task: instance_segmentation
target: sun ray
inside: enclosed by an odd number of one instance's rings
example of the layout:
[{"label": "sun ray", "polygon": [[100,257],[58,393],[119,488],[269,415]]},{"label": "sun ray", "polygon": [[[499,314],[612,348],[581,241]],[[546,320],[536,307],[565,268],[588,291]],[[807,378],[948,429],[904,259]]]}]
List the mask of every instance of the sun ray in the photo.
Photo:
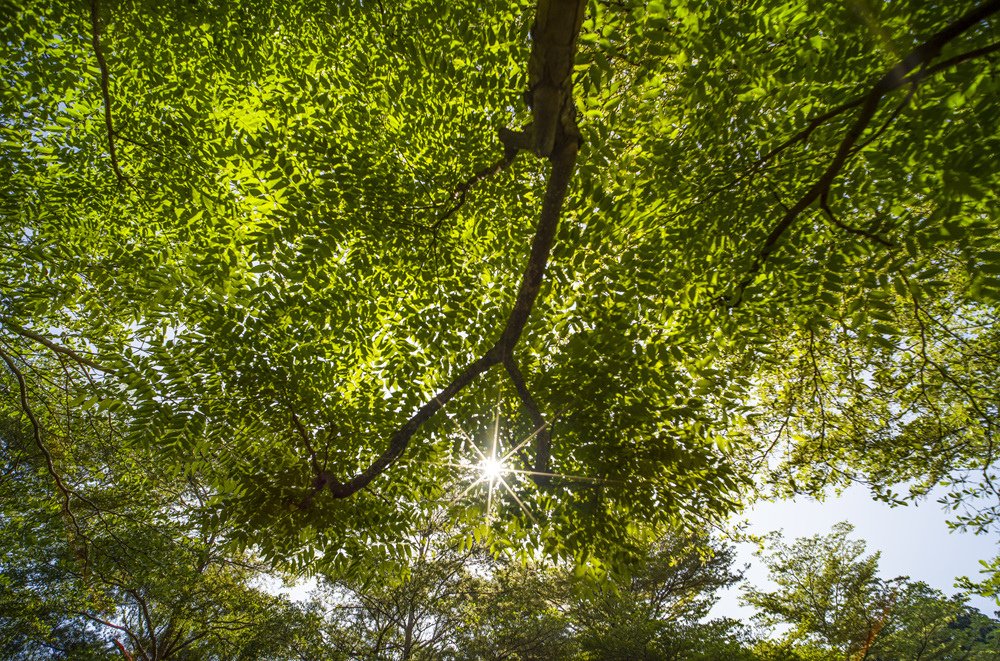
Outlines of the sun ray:
[{"label": "sun ray", "polygon": [[481,459],[486,459],[485,454],[479,449],[474,440],[462,426],[455,419],[448,417],[457,430],[465,439],[468,443],[466,444],[474,449]]},{"label": "sun ray", "polygon": [[471,447],[475,450],[481,460],[486,460],[487,456],[473,443],[470,442]]},{"label": "sun ray", "polygon": [[512,497],[527,517],[531,520],[533,524],[537,525],[539,523],[527,508],[511,487],[510,487],[502,477],[499,480],[501,484]]},{"label": "sun ray", "polygon": [[536,429],[531,433],[517,445],[507,452],[500,461],[505,461],[522,449],[538,435],[543,429],[544,431],[546,425],[542,425]]},{"label": "sun ray", "polygon": [[451,502],[456,502],[460,500],[477,486],[485,480],[480,477],[472,482],[464,491],[454,498],[453,498]]},{"label": "sun ray", "polygon": [[[517,452],[521,450],[539,434],[549,426],[549,422],[546,422],[535,429],[519,443],[506,453],[501,460],[505,462]],[[554,414],[554,418],[560,416],[564,409],[561,409]]]},{"label": "sun ray", "polygon": [[493,498],[494,484],[493,480],[489,480],[488,483],[487,506],[486,517],[488,522],[492,520],[492,502]]},{"label": "sun ray", "polygon": [[507,462],[535,439],[546,428],[547,423],[532,430],[515,445],[504,451],[501,447],[501,395],[498,388],[492,430],[487,427],[485,448],[476,442],[474,437],[454,418],[448,418],[457,432],[466,442],[464,446],[472,448],[473,456],[469,456],[466,449],[466,456],[450,460],[427,462],[460,470],[461,480],[472,480],[458,494],[449,499],[450,504],[461,501],[481,485],[486,484],[485,518],[489,521],[494,517],[494,511],[505,491],[514,500],[518,507],[531,522],[537,525],[538,521],[525,502],[519,497],[513,481],[522,482],[528,477],[535,476],[551,477],[595,483],[607,483],[605,479],[574,475],[518,469],[509,466]]},{"label": "sun ray", "polygon": [[607,484],[617,483],[617,481],[586,476],[549,472],[544,472],[516,469],[505,469],[506,473],[531,476],[552,477],[556,477],[571,480],[589,481],[594,483]]}]

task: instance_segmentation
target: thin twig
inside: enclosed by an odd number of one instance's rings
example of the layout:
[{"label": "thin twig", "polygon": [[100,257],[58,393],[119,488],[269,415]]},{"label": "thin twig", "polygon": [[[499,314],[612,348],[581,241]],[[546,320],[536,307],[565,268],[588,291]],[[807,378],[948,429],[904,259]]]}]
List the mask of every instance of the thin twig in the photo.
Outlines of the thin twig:
[{"label": "thin twig", "polygon": [[513,163],[514,158],[506,155],[496,162],[478,171],[457,186],[452,194],[452,205],[443,212],[431,226],[430,230],[436,234],[442,224],[464,206],[468,192],[475,186],[487,179],[494,176],[508,167]]},{"label": "thin twig", "polygon": [[821,209],[831,222],[839,228],[849,233],[866,238],[887,247],[894,247],[893,243],[881,236],[865,230],[848,225],[840,220],[831,210],[826,196],[820,199],[820,205]]},{"label": "thin twig", "polygon": [[293,424],[297,432],[302,439],[310,456],[311,463],[317,475],[321,473],[322,469],[319,463],[317,454],[311,442],[309,433],[304,427],[295,411],[291,410],[291,417]]},{"label": "thin twig", "polygon": [[806,127],[777,146],[755,162],[752,170],[758,170],[771,160],[775,158],[788,148],[799,142],[807,142],[815,130],[825,123],[849,110],[857,107],[864,102],[865,96],[860,96],[852,100],[844,103],[812,119]]}]

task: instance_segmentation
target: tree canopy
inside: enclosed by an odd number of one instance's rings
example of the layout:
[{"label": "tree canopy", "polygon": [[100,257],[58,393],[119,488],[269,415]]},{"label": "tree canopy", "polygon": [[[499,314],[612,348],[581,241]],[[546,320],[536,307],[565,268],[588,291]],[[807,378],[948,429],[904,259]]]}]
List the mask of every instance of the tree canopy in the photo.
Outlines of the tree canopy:
[{"label": "tree canopy", "polygon": [[864,555],[866,542],[849,538],[853,526],[844,522],[835,525],[830,534],[798,539],[790,545],[771,539],[770,549],[760,553],[776,589],[770,591],[756,586],[745,586],[744,601],[758,608],[757,619],[768,624],[790,625],[782,639],[760,641],[755,651],[766,655],[770,650],[791,658],[890,660],[895,659],[1000,659],[1000,627],[997,622],[972,608],[960,597],[949,598],[921,581],[911,582],[906,576],[886,580],[878,575],[879,554]]},{"label": "tree canopy", "polygon": [[[287,568],[348,567],[361,558],[407,556],[421,521],[441,511],[473,542],[599,566],[632,558],[666,531],[701,532],[756,498],[825,491],[862,480],[881,498],[898,502],[947,485],[958,525],[996,534],[1000,504],[996,483],[1000,277],[997,211],[1000,100],[998,0],[974,2],[641,2],[637,0],[175,2],[21,2],[0,26],[0,334],[3,489],[60,524],[39,533],[39,544],[64,543],[82,572],[99,570],[107,540],[136,524],[175,530],[170,545],[212,538]],[[4,530],[22,515],[3,512]]]}]

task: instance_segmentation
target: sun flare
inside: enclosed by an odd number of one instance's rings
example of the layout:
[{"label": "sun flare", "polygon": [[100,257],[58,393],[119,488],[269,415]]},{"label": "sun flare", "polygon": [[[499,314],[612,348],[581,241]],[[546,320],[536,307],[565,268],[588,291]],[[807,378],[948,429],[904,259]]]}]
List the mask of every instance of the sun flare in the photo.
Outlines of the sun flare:
[{"label": "sun flare", "polygon": [[492,457],[486,457],[480,462],[479,467],[482,474],[482,478],[492,483],[502,478],[506,468],[502,460]]}]

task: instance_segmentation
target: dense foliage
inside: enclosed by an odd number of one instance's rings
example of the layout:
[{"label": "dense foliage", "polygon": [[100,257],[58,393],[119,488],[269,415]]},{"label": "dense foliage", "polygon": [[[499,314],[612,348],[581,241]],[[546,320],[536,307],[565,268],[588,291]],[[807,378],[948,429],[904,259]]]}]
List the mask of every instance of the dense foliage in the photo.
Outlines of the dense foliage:
[{"label": "dense foliage", "polygon": [[[275,569],[354,571],[414,557],[426,519],[443,515],[465,551],[484,539],[492,550],[576,562],[597,573],[632,561],[664,534],[694,537],[755,498],[826,491],[861,479],[885,500],[905,500],[945,484],[959,525],[996,535],[1000,502],[996,482],[1000,277],[997,218],[1000,2],[737,2],[540,0],[536,2],[175,2],[170,1],[5,4],[0,29],[0,444],[0,535],[52,561],[44,569],[4,556],[3,573],[59,590],[66,576],[104,577],[117,600],[136,590],[144,549],[197,584],[239,581],[243,552]],[[218,619],[261,617],[269,608],[236,589]],[[502,458],[499,478],[479,470],[483,457]],[[987,571],[978,589],[995,593],[996,573]],[[198,548],[225,547],[221,566]]]}]

